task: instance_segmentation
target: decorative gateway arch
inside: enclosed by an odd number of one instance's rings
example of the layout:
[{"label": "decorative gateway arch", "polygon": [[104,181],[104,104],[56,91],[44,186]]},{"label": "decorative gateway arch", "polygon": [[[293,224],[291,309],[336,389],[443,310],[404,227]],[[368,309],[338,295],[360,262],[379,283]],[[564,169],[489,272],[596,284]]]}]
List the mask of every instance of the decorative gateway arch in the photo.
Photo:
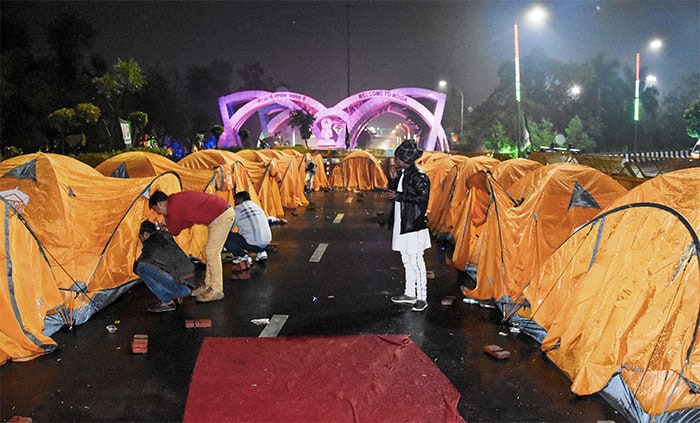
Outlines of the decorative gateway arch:
[{"label": "decorative gateway arch", "polygon": [[263,137],[279,132],[289,126],[290,111],[302,109],[316,117],[311,129],[317,141],[318,148],[348,148],[354,148],[360,135],[367,125],[376,117],[387,113],[399,116],[407,121],[421,120],[414,123],[428,128],[427,135],[418,140],[422,148],[428,151],[449,151],[449,145],[444,129],[441,124],[446,98],[445,93],[419,88],[399,88],[391,90],[371,90],[358,93],[346,98],[330,109],[309,96],[292,92],[245,91],[230,94],[219,98],[219,105],[225,131],[225,138],[219,141],[221,146],[241,146],[242,142],[238,134],[246,121],[254,114],[259,114]]}]

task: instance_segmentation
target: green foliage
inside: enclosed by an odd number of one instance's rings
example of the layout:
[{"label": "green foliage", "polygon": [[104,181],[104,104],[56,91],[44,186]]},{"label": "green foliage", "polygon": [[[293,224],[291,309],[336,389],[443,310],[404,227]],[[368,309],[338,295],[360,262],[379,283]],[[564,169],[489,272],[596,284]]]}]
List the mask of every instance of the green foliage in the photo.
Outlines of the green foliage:
[{"label": "green foliage", "polygon": [[101,115],[101,109],[93,104],[91,103],[79,103],[76,108],[76,119],[84,123],[88,124],[97,123]]},{"label": "green foliage", "polygon": [[139,133],[145,128],[148,123],[148,115],[144,112],[139,111],[136,111],[129,113],[128,118],[135,133]]},{"label": "green foliage", "polygon": [[133,59],[126,61],[119,59],[111,72],[108,72],[101,76],[93,78],[92,82],[99,95],[105,100],[112,113],[109,122],[105,122],[105,128],[110,139],[110,151],[112,148],[113,137],[119,116],[125,115],[123,108],[125,97],[138,91],[146,84],[146,77],[138,64]]},{"label": "green foliage", "polygon": [[23,154],[23,151],[19,148],[15,146],[6,146],[3,150],[1,155],[0,156],[0,161],[14,157],[19,156]]},{"label": "green foliage", "polygon": [[687,134],[691,137],[696,139],[700,138],[700,97],[684,112],[683,116],[684,122],[685,120]]},{"label": "green foliage", "polygon": [[311,126],[315,119],[314,115],[302,109],[298,109],[290,112],[290,118],[289,125],[292,127],[299,127],[301,137],[304,141],[307,148],[308,148],[308,144],[307,140],[312,136]]},{"label": "green foliage", "polygon": [[242,142],[243,142],[249,138],[250,136],[250,131],[246,129],[240,129],[238,132],[238,136],[239,136]]},{"label": "green foliage", "polygon": [[92,82],[96,89],[99,94],[109,100],[120,93],[120,87],[117,81],[115,76],[109,73],[107,73],[102,76],[93,78]]},{"label": "green foliage", "polygon": [[549,147],[554,142],[557,133],[552,122],[543,118],[539,123],[535,122],[530,122],[528,125],[528,130],[531,144],[530,149],[531,151],[538,150],[542,146]]},{"label": "green foliage", "polygon": [[486,137],[484,143],[485,147],[489,150],[502,152],[503,151],[512,149],[513,144],[508,137],[505,131],[504,127],[500,121],[496,121],[492,126],[491,131]]},{"label": "green foliage", "polygon": [[581,120],[577,115],[571,121],[565,131],[566,139],[567,144],[571,145],[575,148],[579,149],[582,151],[590,152],[594,150],[596,146],[595,141],[583,130],[583,126]]},{"label": "green foliage", "polygon": [[70,108],[61,108],[51,113],[48,117],[49,125],[63,134],[68,130],[68,128],[74,124],[76,113],[74,109]]},{"label": "green foliage", "polygon": [[113,72],[108,72],[101,76],[93,78],[93,83],[98,93],[109,101],[126,93],[132,93],[137,91],[143,87],[146,83],[146,79],[145,75],[138,64],[133,59],[126,61],[119,59],[117,63],[113,68]]},{"label": "green foliage", "polygon": [[217,139],[218,140],[219,138],[224,132],[225,131],[223,126],[220,125],[216,125],[212,127],[210,131]]}]

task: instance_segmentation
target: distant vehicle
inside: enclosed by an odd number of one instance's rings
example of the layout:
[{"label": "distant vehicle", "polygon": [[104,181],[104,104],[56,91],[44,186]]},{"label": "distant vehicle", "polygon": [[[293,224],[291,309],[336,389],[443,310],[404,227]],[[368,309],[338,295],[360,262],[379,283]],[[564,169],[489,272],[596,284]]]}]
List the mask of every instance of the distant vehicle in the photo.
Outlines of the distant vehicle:
[{"label": "distant vehicle", "polygon": [[690,157],[692,159],[700,159],[700,138],[697,143],[695,145],[691,150]]}]

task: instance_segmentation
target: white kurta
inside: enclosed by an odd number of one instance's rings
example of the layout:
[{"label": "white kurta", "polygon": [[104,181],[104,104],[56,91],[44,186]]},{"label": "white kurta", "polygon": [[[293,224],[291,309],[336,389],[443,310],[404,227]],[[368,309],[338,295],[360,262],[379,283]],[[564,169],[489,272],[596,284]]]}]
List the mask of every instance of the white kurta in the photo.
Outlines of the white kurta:
[{"label": "white kurta", "polygon": [[[392,241],[392,250],[412,254],[422,254],[423,251],[431,247],[430,235],[427,228],[415,232],[411,232],[403,234],[400,233],[401,223],[401,203],[396,200],[394,210],[394,221]],[[402,184],[404,176],[403,172],[398,183],[397,192],[402,192]]]}]

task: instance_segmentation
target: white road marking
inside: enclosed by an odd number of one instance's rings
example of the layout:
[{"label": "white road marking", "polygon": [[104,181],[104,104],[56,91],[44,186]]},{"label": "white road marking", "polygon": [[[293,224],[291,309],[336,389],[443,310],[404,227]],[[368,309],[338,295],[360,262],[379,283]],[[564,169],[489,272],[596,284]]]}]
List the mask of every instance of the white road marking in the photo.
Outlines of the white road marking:
[{"label": "white road marking", "polygon": [[258,337],[276,337],[280,331],[287,320],[289,315],[280,315],[274,314],[268,323]]},{"label": "white road marking", "polygon": [[333,222],[335,224],[337,224],[341,222],[344,216],[344,213],[338,213],[335,218]]},{"label": "white road marking", "polygon": [[320,243],[314,252],[309,260],[309,262],[320,262],[321,259],[327,248],[329,244],[327,243]]},{"label": "white road marking", "polygon": [[347,203],[351,203],[353,201],[353,197],[349,197],[344,201]]}]

